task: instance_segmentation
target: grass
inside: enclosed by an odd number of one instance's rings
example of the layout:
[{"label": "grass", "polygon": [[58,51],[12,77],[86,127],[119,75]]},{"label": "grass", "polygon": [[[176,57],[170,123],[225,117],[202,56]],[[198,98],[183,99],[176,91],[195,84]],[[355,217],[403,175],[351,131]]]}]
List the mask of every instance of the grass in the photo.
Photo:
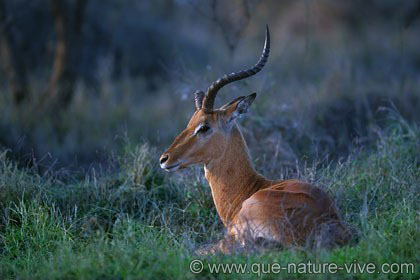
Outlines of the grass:
[{"label": "grass", "polygon": [[172,279],[215,278],[228,279],[261,277],[267,279],[279,278],[277,274],[266,274],[256,269],[250,274],[212,274],[205,265],[219,263],[240,263],[250,265],[255,262],[269,264],[276,262],[280,264],[310,262],[320,263],[333,262],[339,265],[350,264],[356,260],[360,263],[373,263],[378,266],[384,263],[414,263],[414,274],[347,274],[341,270],[336,274],[279,274],[288,278],[334,279],[338,277],[352,279],[419,279],[419,213],[420,161],[418,154],[420,147],[420,128],[401,121],[388,124],[386,129],[381,131],[374,149],[359,150],[344,160],[298,168],[296,176],[321,186],[335,198],[345,221],[355,226],[360,234],[359,244],[328,250],[321,249],[310,251],[298,248],[281,251],[258,252],[202,258],[206,268],[199,274],[190,273],[189,267],[191,260],[199,258],[194,254],[194,249],[207,242],[215,241],[223,235],[223,229],[213,205],[210,193],[199,169],[191,169],[181,173],[168,175],[160,170],[156,163],[157,151],[147,143],[135,146],[126,143],[124,152],[111,158],[112,164],[120,171],[112,172],[90,170],[85,178],[55,176],[53,172],[40,175],[35,168],[21,168],[7,157],[8,150],[0,153],[0,279]]},{"label": "grass", "polygon": [[[29,72],[30,99],[19,108],[13,108],[8,88],[2,84],[0,90],[0,279],[126,279],[256,278],[258,273],[211,274],[207,267],[201,274],[190,273],[189,266],[196,248],[222,238],[224,230],[215,210],[208,185],[199,167],[172,174],[165,173],[157,166],[159,153],[185,125],[194,108],[192,94],[197,89],[203,90],[221,75],[253,64],[258,57],[264,34],[259,31],[268,22],[272,33],[272,49],[267,66],[256,76],[222,88],[216,104],[221,105],[239,96],[257,92],[258,96],[250,112],[240,123],[258,171],[272,179],[298,178],[322,187],[334,198],[344,219],[358,230],[361,239],[357,245],[334,249],[309,251],[302,248],[227,256],[214,256],[202,259],[205,265],[220,263],[271,263],[334,262],[341,265],[355,263],[415,263],[414,274],[330,274],[324,275],[294,274],[268,275],[261,273],[261,278],[372,279],[419,279],[419,241],[420,121],[420,67],[418,22],[404,29],[396,18],[401,11],[391,9],[394,16],[381,19],[370,16],[369,9],[348,23],[358,5],[349,10],[350,19],[333,8],[329,13],[312,13],[308,1],[293,2],[288,9],[260,9],[234,53],[228,52],[220,35],[202,23],[199,15],[180,25],[171,19],[164,19],[177,40],[186,41],[171,30],[180,29],[198,43],[196,53],[187,48],[177,51],[176,59],[165,66],[165,78],[157,80],[155,89],[148,88],[148,76],[126,74],[118,79],[112,76],[114,64],[89,69],[98,79],[94,84],[81,80],[77,83],[74,100],[67,110],[57,110],[53,116],[32,113],[34,105],[45,88],[45,70]],[[325,26],[317,17],[330,20]],[[392,6],[405,8],[396,1]],[[165,53],[174,51],[165,45]]]}]

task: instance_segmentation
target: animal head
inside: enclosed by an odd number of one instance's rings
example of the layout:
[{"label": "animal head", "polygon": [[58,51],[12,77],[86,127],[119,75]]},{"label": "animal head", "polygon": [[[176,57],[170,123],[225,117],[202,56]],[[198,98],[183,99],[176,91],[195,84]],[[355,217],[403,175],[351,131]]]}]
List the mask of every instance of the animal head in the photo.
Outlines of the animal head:
[{"label": "animal head", "polygon": [[256,65],[249,69],[238,72],[225,75],[211,84],[206,93],[199,91],[195,91],[195,105],[196,109],[187,126],[175,139],[168,149],[164,152],[160,158],[160,166],[167,171],[174,171],[180,168],[184,168],[194,164],[209,164],[212,160],[220,157],[232,138],[232,129],[235,125],[235,120],[246,112],[256,97],[256,93],[246,96],[242,96],[235,99],[218,109],[214,109],[214,102],[218,92],[222,87],[232,82],[247,78],[259,72],[263,68],[267,61],[270,49],[270,38],[268,26],[267,27],[264,48],[261,56]]}]

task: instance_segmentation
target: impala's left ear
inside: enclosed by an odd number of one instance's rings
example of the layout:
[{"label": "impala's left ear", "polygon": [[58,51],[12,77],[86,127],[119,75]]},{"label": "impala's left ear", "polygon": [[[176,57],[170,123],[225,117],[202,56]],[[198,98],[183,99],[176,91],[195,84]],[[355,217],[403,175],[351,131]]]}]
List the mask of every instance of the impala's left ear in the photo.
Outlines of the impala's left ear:
[{"label": "impala's left ear", "polygon": [[229,103],[220,108],[220,109],[224,110],[224,112],[226,119],[226,123],[230,123],[237,118],[246,113],[251,105],[255,99],[257,94],[253,93],[245,97],[243,96],[242,96],[235,99]]}]

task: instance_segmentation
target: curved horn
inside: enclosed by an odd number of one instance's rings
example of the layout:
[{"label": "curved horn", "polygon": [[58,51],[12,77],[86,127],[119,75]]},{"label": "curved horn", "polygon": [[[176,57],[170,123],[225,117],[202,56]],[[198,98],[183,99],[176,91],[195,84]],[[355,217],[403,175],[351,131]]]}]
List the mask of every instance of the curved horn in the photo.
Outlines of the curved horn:
[{"label": "curved horn", "polygon": [[208,89],[206,96],[204,98],[202,107],[207,111],[212,111],[214,106],[214,102],[217,94],[220,89],[224,86],[232,82],[247,78],[257,73],[262,70],[268,59],[269,54],[270,50],[270,37],[268,25],[266,25],[266,33],[265,42],[262,54],[258,62],[252,68],[238,72],[225,75],[221,78],[212,83]]},{"label": "curved horn", "polygon": [[206,94],[202,91],[198,90],[194,93],[195,99],[194,97],[195,101],[195,105],[197,110],[200,110],[202,107],[203,99],[205,95]]}]

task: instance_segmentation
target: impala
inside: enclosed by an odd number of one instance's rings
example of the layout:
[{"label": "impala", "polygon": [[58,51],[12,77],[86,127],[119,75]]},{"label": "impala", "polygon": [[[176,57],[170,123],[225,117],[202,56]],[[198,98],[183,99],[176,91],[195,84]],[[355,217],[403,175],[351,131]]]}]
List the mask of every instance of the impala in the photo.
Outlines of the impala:
[{"label": "impala", "polygon": [[283,246],[294,245],[305,245],[314,235],[321,228],[328,229],[323,231],[323,238],[335,244],[345,244],[351,240],[352,236],[351,232],[341,220],[333,202],[324,191],[307,183],[296,180],[286,180],[278,181],[266,179],[254,169],[246,144],[236,121],[241,115],[245,114],[256,97],[256,93],[246,96],[242,96],[235,99],[218,109],[214,109],[214,102],[218,91],[224,86],[232,82],[252,76],[261,70],[267,62],[270,49],[270,39],[269,30],[267,25],[265,42],[262,54],[256,65],[250,69],[226,75],[212,83],[206,93],[199,91],[195,92],[195,105],[196,109],[185,130],[178,135],[170,146],[160,157],[160,167],[167,171],[174,171],[195,164],[204,164],[205,177],[209,183],[213,199],[219,216],[227,230],[226,237],[214,246],[201,253],[230,252],[234,246],[239,246],[263,240]]}]

